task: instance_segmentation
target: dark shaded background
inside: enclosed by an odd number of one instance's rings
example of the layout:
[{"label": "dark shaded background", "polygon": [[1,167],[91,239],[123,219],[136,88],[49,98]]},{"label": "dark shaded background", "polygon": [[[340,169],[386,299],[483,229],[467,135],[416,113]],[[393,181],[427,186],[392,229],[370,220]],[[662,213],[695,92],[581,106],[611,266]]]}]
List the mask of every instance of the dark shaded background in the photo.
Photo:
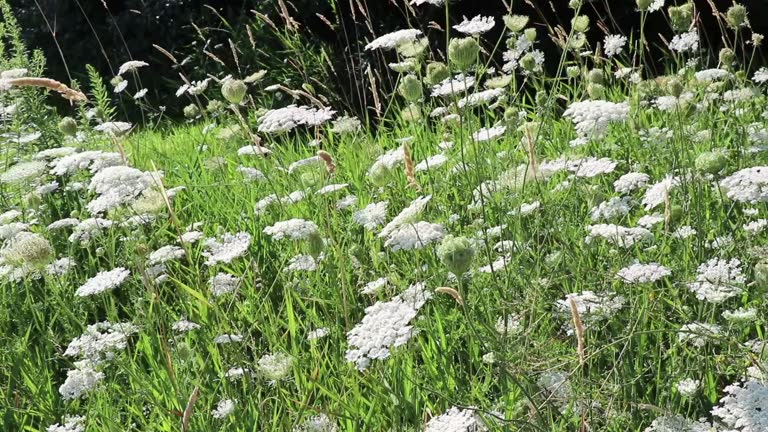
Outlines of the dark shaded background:
[{"label": "dark shaded background", "polygon": [[[369,64],[380,73],[383,87],[391,87],[394,78],[382,70],[387,59],[379,53],[362,53],[362,46],[376,35],[411,26],[423,29],[439,50],[444,37],[443,31],[430,26],[431,21],[443,26],[445,21],[444,9],[428,5],[409,9],[407,0],[286,0],[287,11],[301,26],[298,34],[307,49],[326,50],[332,71],[312,70],[301,73],[296,70],[294,58],[273,33],[252,11],[257,11],[268,16],[281,28],[278,0],[10,0],[25,31],[25,37],[30,47],[43,49],[48,60],[48,76],[67,82],[72,77],[84,83],[85,64],[95,65],[108,80],[122,62],[132,59],[145,60],[152,65],[150,73],[141,73],[142,85],[150,89],[149,99],[153,105],[165,105],[172,115],[178,115],[186,100],[174,98],[173,93],[181,81],[177,73],[182,71],[193,79],[203,79],[206,73],[236,73],[228,40],[232,40],[238,48],[242,75],[264,68],[272,72],[270,76],[294,82],[314,79],[328,97],[351,113],[361,115],[370,103],[369,90],[362,83],[362,75]],[[605,31],[596,23],[604,22],[611,32],[627,34],[638,32],[639,17],[633,0],[596,0],[586,4],[581,11],[591,17],[590,41],[602,40]],[[567,0],[537,1],[530,3],[515,0],[512,12],[531,16],[533,25],[539,28],[540,48],[546,52],[549,66],[556,64],[559,53],[546,35],[548,26],[561,25],[568,30],[573,12],[567,8]],[[503,28],[500,17],[508,11],[503,0],[461,0],[450,2],[450,12],[452,23],[480,14],[497,16],[497,27],[487,40],[497,40]],[[713,47],[715,55],[722,43],[722,35],[707,0],[695,0],[705,45]],[[655,47],[650,56],[651,63],[663,58],[661,35],[669,40],[672,34],[663,12],[650,14],[645,33]],[[744,0],[754,32],[765,33],[768,26],[768,2],[761,0]],[[184,67],[173,67],[169,60],[153,48],[151,44],[157,44],[173,53],[179,61],[186,59]],[[226,63],[226,68],[201,52],[204,48]],[[733,2],[725,0],[712,0],[724,12]],[[249,26],[257,46],[249,47],[245,26]],[[744,29],[743,37],[749,38],[751,33]],[[668,0],[667,6],[676,4]]]}]

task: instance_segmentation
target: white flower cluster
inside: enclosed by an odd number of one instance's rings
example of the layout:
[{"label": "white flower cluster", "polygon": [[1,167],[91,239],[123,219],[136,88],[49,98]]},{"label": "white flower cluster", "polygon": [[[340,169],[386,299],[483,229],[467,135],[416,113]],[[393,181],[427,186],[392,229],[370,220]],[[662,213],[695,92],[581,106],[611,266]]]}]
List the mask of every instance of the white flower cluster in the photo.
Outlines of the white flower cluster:
[{"label": "white flower cluster", "polygon": [[613,183],[615,191],[622,194],[627,194],[632,192],[635,190],[643,188],[650,181],[650,176],[644,173],[635,172],[631,172],[623,175]]},{"label": "white flower cluster", "polygon": [[76,368],[68,371],[66,380],[59,388],[59,392],[64,400],[79,399],[85,396],[98,385],[99,382],[103,380],[105,376],[103,372],[95,370],[93,366],[86,362],[80,362]]},{"label": "white flower cluster", "polygon": [[473,93],[458,100],[457,104],[459,108],[471,107],[475,107],[480,105],[492,103],[506,94],[506,89],[502,88],[490,89]]},{"label": "white flower cluster", "polygon": [[682,53],[690,51],[695,51],[699,49],[699,36],[697,30],[693,30],[688,32],[682,33],[674,36],[669,44],[670,49],[679,53]]},{"label": "white flower cluster", "polygon": [[157,178],[151,173],[146,173],[134,168],[119,165],[105,168],[94,175],[88,187],[88,190],[96,193],[98,197],[87,204],[88,210],[93,214],[97,214],[105,212],[124,204],[129,203],[154,184]]},{"label": "white flower cluster", "polygon": [[114,222],[106,219],[98,218],[89,218],[78,222],[68,239],[72,243],[78,242],[81,244],[87,244],[93,238],[101,235],[102,231],[113,226]]},{"label": "white flower cluster", "polygon": [[407,223],[398,227],[390,233],[384,245],[386,247],[390,247],[393,251],[419,249],[429,244],[442,240],[445,235],[445,230],[443,225],[421,221],[413,223]]},{"label": "white flower cluster", "polygon": [[282,352],[277,352],[263,355],[257,363],[257,369],[261,375],[261,376],[270,381],[275,382],[288,377],[294,362],[294,358],[287,354]]},{"label": "white flower cluster", "polygon": [[704,346],[708,342],[716,342],[715,338],[721,333],[721,327],[715,324],[711,324],[699,322],[693,322],[688,324],[682,325],[678,333],[678,340],[681,342],[689,343],[695,347],[700,348]]},{"label": "white flower cluster", "polygon": [[[325,414],[320,414],[310,418],[303,423],[294,427],[292,432],[338,432],[338,428],[334,422]],[[428,0],[420,0],[424,2]]]},{"label": "white flower cluster", "polygon": [[697,81],[705,82],[709,82],[718,81],[731,76],[732,74],[728,71],[723,69],[717,68],[711,68],[713,69],[708,69],[697,71],[694,75]]},{"label": "white flower cluster", "polygon": [[209,279],[208,284],[212,294],[214,297],[218,297],[227,294],[233,293],[237,288],[241,279],[233,275],[225,273],[217,273],[216,275]]},{"label": "white flower cluster", "polygon": [[615,197],[602,202],[597,206],[593,207],[590,211],[591,218],[594,222],[602,219],[607,221],[618,219],[628,214],[631,210],[631,198],[625,197]]},{"label": "white flower cluster", "polygon": [[768,429],[768,385],[763,382],[751,379],[741,383],[736,383],[728,386],[724,389],[726,394],[720,401],[719,405],[712,409],[712,413],[735,432],[764,432]]},{"label": "white flower cluster", "polygon": [[694,293],[699,300],[704,300],[711,303],[720,303],[728,299],[741,294],[743,289],[746,279],[741,270],[741,262],[737,259],[732,259],[729,261],[719,258],[714,258],[698,266],[698,273],[695,281],[688,284],[688,288]]},{"label": "white flower cluster", "polygon": [[450,96],[458,93],[462,93],[470,89],[475,83],[475,77],[462,74],[458,74],[452,78],[448,78],[436,85],[432,87],[431,96],[434,97],[439,97]]},{"label": "white flower cluster", "polygon": [[373,175],[390,170],[398,164],[404,162],[405,155],[402,147],[398,147],[397,149],[391,150],[379,156],[369,169],[368,172],[368,176]]},{"label": "white flower cluster", "polygon": [[46,432],[85,432],[85,423],[86,419],[82,416],[75,416],[71,417],[65,417],[62,424],[57,423],[46,428]]},{"label": "white flower cluster", "polygon": [[172,245],[165,245],[154,251],[150,254],[147,261],[148,265],[162,264],[172,260],[176,260],[185,256],[185,250],[178,246]]},{"label": "white flower cluster", "polygon": [[301,219],[295,218],[289,220],[278,222],[271,226],[264,228],[263,232],[268,235],[272,236],[273,240],[280,240],[286,238],[293,240],[304,240],[317,233],[318,227],[314,222]]},{"label": "white flower cluster", "polygon": [[251,235],[245,232],[239,232],[236,234],[225,233],[220,240],[213,238],[209,238],[204,241],[204,245],[206,250],[202,252],[202,255],[207,258],[205,265],[212,266],[221,263],[228,263],[244,254],[250,246],[251,242]]},{"label": "white flower cluster", "polygon": [[648,229],[638,227],[632,228],[611,224],[599,224],[587,226],[588,234],[585,241],[588,245],[596,238],[602,238],[611,243],[617,246],[625,248],[630,248],[637,243],[649,240],[653,238],[652,234]]},{"label": "white flower cluster", "polygon": [[699,380],[696,380],[689,378],[680,381],[675,385],[678,391],[682,396],[689,397],[695,395],[699,388],[701,383]]},{"label": "white flower cluster", "polygon": [[622,269],[616,274],[616,278],[630,284],[649,283],[657,281],[671,275],[671,271],[666,267],[656,263],[644,264],[636,263]]},{"label": "white flower cluster", "polygon": [[410,323],[416,316],[419,310],[431,296],[431,292],[427,291],[424,283],[418,283],[410,286],[404,293],[386,302],[377,302],[365,310],[366,314],[362,321],[347,333],[347,340],[350,347],[347,351],[345,357],[348,362],[355,362],[358,370],[365,370],[373,359],[385,359],[389,357],[391,348],[403,345],[413,336],[414,330]]},{"label": "white flower cluster", "polygon": [[627,43],[627,37],[620,35],[606,35],[603,45],[604,51],[607,57],[612,57],[621,53],[625,44]]},{"label": "white flower cluster", "polygon": [[453,407],[444,413],[429,420],[426,425],[424,432],[483,432],[489,430],[480,417],[471,409],[462,409]]},{"label": "white flower cluster", "polygon": [[210,412],[212,416],[217,419],[222,419],[227,417],[233,413],[235,408],[235,402],[231,399],[225,399],[218,402],[217,407]]},{"label": "white flower cluster", "polygon": [[768,201],[768,166],[758,166],[740,170],[720,181],[720,186],[726,190],[727,197],[738,202],[755,203]]},{"label": "white flower cluster", "polygon": [[130,323],[113,323],[105,321],[89,325],[83,334],[70,342],[64,354],[65,356],[74,357],[96,364],[111,360],[114,356],[116,351],[126,349],[128,337],[138,332],[138,328]]},{"label": "white flower cluster", "polygon": [[89,279],[86,283],[79,287],[75,293],[77,296],[84,297],[94,295],[108,291],[110,291],[122,284],[130,274],[130,271],[121,267],[119,267],[109,271],[101,271],[95,276]]},{"label": "white flower cluster", "polygon": [[483,127],[472,134],[473,140],[477,142],[484,142],[492,140],[501,137],[507,130],[506,126],[501,125],[499,126],[487,127]]},{"label": "white flower cluster", "polygon": [[459,24],[453,26],[454,29],[460,32],[468,35],[477,36],[491,30],[495,25],[495,19],[491,16],[486,17],[478,15],[469,20],[465,19]]},{"label": "white flower cluster", "polygon": [[642,202],[646,210],[650,210],[664,203],[668,198],[669,192],[680,185],[680,178],[669,175],[667,177],[651,186],[647,189],[643,197]]},{"label": "white flower cluster", "polygon": [[561,315],[567,317],[566,326],[568,335],[573,334],[573,325],[570,319],[571,315],[571,299],[575,302],[577,310],[584,326],[588,328],[595,323],[610,317],[623,308],[625,300],[622,296],[611,293],[607,293],[597,294],[591,291],[584,291],[580,293],[574,293],[566,295],[565,299],[556,301],[556,308]]},{"label": "white flower cluster", "polygon": [[415,172],[421,172],[440,167],[441,166],[448,162],[448,157],[444,154],[440,153],[429,157],[415,165]]},{"label": "white flower cluster", "polygon": [[365,46],[365,50],[383,49],[387,50],[396,48],[402,44],[415,41],[418,37],[422,35],[422,31],[415,29],[405,29],[382,35]]},{"label": "white flower cluster", "polygon": [[626,102],[616,103],[603,100],[589,100],[572,103],[563,114],[564,117],[571,119],[579,136],[594,139],[602,138],[606,133],[608,125],[613,122],[621,122],[625,121],[629,113],[629,104]]},{"label": "white flower cluster", "polygon": [[361,210],[354,212],[351,219],[356,223],[363,226],[368,230],[372,230],[383,224],[386,219],[388,206],[388,201],[383,201],[370,204]]},{"label": "white flower cluster", "polygon": [[277,133],[291,130],[300,125],[311,126],[318,126],[332,119],[335,112],[329,108],[323,108],[321,109],[303,106],[290,105],[290,106],[283,108],[271,110],[264,114],[259,120],[258,132]]},{"label": "white flower cluster", "polygon": [[104,168],[123,164],[122,158],[119,153],[106,152],[100,151],[84,151],[79,153],[69,154],[59,158],[51,162],[51,174],[61,176],[75,173],[80,170],[89,169],[93,174]]}]

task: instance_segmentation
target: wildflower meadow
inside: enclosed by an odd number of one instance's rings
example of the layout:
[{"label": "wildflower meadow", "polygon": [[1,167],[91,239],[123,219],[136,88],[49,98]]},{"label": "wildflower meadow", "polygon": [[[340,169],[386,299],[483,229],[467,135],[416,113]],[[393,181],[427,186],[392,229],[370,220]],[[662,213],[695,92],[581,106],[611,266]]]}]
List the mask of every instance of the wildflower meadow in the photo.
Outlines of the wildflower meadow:
[{"label": "wildflower meadow", "polygon": [[[309,82],[289,82],[243,63],[226,76],[193,69],[169,77],[179,89],[168,97],[186,101],[182,119],[165,118],[163,107],[150,105],[141,78],[155,66],[141,58],[123,62],[113,77],[79,64],[87,79],[63,83],[45,76],[44,60],[17,37],[20,31],[6,11],[0,35],[0,424],[8,432],[244,431],[460,431],[768,432],[768,236],[768,70],[762,63],[763,36],[751,31],[749,10],[736,2],[726,10],[698,10],[692,2],[655,0],[626,1],[640,29],[630,33],[588,19],[581,0],[562,5],[563,27],[532,26],[530,17],[513,13],[449,20],[450,0],[409,0],[407,8],[446,12],[437,29],[408,28],[349,43],[364,56],[383,56],[398,81],[388,92],[371,69],[363,78],[373,93],[367,117],[343,111]],[[642,24],[654,13],[668,18],[662,67],[650,67],[650,47]],[[716,15],[726,47],[712,49],[697,18],[703,13]],[[557,44],[557,56],[546,55],[539,47],[546,40]],[[142,115],[130,121],[121,107],[128,105]],[[591,40],[586,33],[599,25],[605,37]],[[170,64],[182,64],[173,53],[158,47]]]}]

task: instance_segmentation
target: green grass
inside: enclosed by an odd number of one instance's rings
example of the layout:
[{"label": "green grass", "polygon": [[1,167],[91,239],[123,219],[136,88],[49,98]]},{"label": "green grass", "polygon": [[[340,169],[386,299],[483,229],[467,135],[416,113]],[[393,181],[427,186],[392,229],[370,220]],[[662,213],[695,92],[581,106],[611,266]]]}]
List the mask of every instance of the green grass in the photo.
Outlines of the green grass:
[{"label": "green grass", "polygon": [[[239,156],[237,150],[251,139],[245,132],[221,139],[220,129],[242,121],[227,112],[164,128],[138,130],[112,141],[88,130],[80,148],[125,152],[130,165],[142,171],[162,170],[164,190],[183,185],[176,196],[156,207],[152,223],[136,226],[118,225],[136,213],[129,202],[102,216],[117,223],[85,246],[68,241],[71,229],[46,229],[50,223],[68,217],[86,219],[94,191],[67,189],[77,180],[87,186],[93,176],[86,171],[56,178],[49,173],[1,185],[3,210],[18,209],[29,231],[43,234],[59,257],[70,257],[78,264],[64,276],[28,277],[15,281],[5,275],[0,286],[0,412],[5,431],[41,431],[68,415],[86,416],[87,431],[179,431],[190,396],[198,388],[200,397],[188,409],[190,431],[286,431],[298,428],[310,417],[325,413],[341,431],[422,431],[426,422],[453,407],[472,408],[492,431],[642,431],[661,415],[680,415],[692,420],[707,416],[725,394],[725,387],[747,376],[747,367],[765,367],[765,356],[744,346],[750,340],[764,341],[767,257],[764,233],[750,234],[743,227],[768,211],[765,202],[743,203],[730,199],[718,183],[741,168],[765,165],[766,155],[748,149],[765,142],[754,129],[765,128],[764,89],[743,101],[704,103],[710,93],[756,86],[742,76],[732,76],[714,90],[685,71],[677,77],[693,99],[686,107],[664,112],[647,105],[669,89],[653,81],[632,85],[611,75],[620,65],[612,60],[601,66],[607,78],[605,100],[630,103],[628,119],[610,125],[605,136],[578,147],[568,146],[576,134],[561,105],[589,99],[586,78],[530,78],[528,84],[545,93],[533,98],[510,91],[501,106],[460,110],[461,122],[449,125],[425,116],[441,101],[428,98],[420,108],[426,118],[409,122],[398,116],[398,101],[375,134],[366,128],[351,134],[332,133],[329,126],[296,129],[284,135],[260,135],[271,156]],[[470,273],[451,278],[433,243],[416,250],[392,251],[381,238],[353,221],[353,213],[371,203],[388,201],[387,223],[419,196],[432,196],[417,220],[441,224],[447,233],[472,239],[476,255]],[[417,330],[409,341],[361,372],[344,358],[350,347],[347,336],[375,302],[386,302],[418,282],[432,295],[411,323]],[[63,351],[88,325],[102,321],[134,323],[139,329],[113,357],[97,366],[105,378],[82,399],[64,400],[58,390],[75,364]],[[206,266],[203,241],[182,245],[185,255],[167,263],[166,280],[157,284],[147,270],[148,255],[164,245],[180,245],[177,237],[195,222],[207,238],[244,231],[253,237],[247,252],[229,263]],[[644,188],[625,194],[632,208],[627,214],[608,221],[591,218],[592,208],[615,196],[614,181],[627,172],[646,172],[652,185],[673,174],[682,179],[662,204],[643,209]],[[746,281],[740,294],[718,304],[699,300],[688,288],[701,264],[715,257],[740,259]],[[287,272],[291,257],[319,252],[317,241],[276,240],[263,232],[266,227],[295,217],[315,222],[322,240],[322,257],[313,271]],[[438,142],[454,141],[445,165],[416,173],[414,187],[402,162],[385,175],[367,175],[378,156],[401,145],[395,140],[411,136],[408,146],[414,164],[441,152]],[[556,307],[567,295],[587,291],[620,295],[625,305],[605,316],[584,311],[583,353],[579,351],[571,313]],[[537,177],[532,171],[525,122],[538,123],[533,152],[539,169],[560,158],[608,158],[617,163],[613,172],[577,178],[565,170]],[[664,220],[650,228],[650,238],[625,248],[598,238],[587,242],[588,226],[604,222],[635,228],[642,217],[658,212]],[[117,289],[88,297],[76,297],[75,290],[97,273],[121,266],[132,273]],[[672,272],[657,282],[629,284],[616,277],[618,271],[634,263],[660,263]],[[269,353],[285,353],[294,360],[287,376],[272,382],[258,372],[258,360]],[[721,333],[698,346],[679,340],[681,326],[694,322],[721,325]],[[318,148],[308,145],[315,137],[336,162],[333,174],[320,162],[288,173],[289,164],[316,155]],[[242,278],[235,293],[213,297],[207,281],[220,271]],[[705,175],[695,161],[704,153],[720,149],[727,153],[720,171]],[[283,197],[299,190],[307,193],[299,203],[272,203],[262,215],[253,210],[259,201],[272,194]],[[493,247],[503,239],[512,248],[505,267],[486,273],[478,270],[502,256]],[[507,125],[506,133],[488,142],[475,142],[471,133],[494,124]],[[721,313],[741,307],[756,308],[757,316],[748,322],[728,322]],[[7,146],[6,167],[40,149]],[[519,318],[520,331],[501,335],[495,324],[510,315]],[[365,283],[387,276],[390,284],[376,295],[360,294]],[[218,420],[211,412],[224,399],[235,400],[234,414]],[[702,383],[693,396],[682,396],[675,385],[686,377]],[[260,169],[265,179],[248,183],[237,169],[242,166]],[[567,384],[551,392],[541,381],[558,372]],[[29,193],[34,187],[56,180],[60,189],[42,196]],[[181,318],[201,326],[182,335],[171,328]],[[241,334],[242,342],[214,345],[215,336]],[[347,194],[357,196],[356,205],[340,211],[336,202]],[[314,194],[323,186],[344,183],[347,188],[327,195]],[[683,240],[671,234],[684,225],[696,229],[696,234]],[[236,366],[253,371],[234,381],[225,375]],[[249,101],[249,128],[257,129],[259,116]],[[310,330],[328,328],[325,338],[307,340]],[[477,187],[495,182],[496,190],[477,196]],[[0,123],[3,131],[21,131],[18,123]],[[521,206],[536,202],[540,208],[522,215]],[[99,89],[102,112],[109,112],[104,91]],[[460,302],[441,290],[442,286],[458,291]],[[710,245],[725,235],[733,241],[716,247]],[[656,138],[651,128],[663,128],[667,139]],[[5,256],[14,243],[10,235],[0,255]],[[519,166],[525,176],[510,182]]]}]

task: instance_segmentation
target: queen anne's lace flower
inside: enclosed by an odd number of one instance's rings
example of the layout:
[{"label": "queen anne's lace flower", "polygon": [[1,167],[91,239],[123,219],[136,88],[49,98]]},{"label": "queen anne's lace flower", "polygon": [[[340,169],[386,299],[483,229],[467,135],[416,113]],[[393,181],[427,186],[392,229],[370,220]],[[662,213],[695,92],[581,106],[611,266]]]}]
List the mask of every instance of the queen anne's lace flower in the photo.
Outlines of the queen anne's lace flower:
[{"label": "queen anne's lace flower", "polygon": [[46,428],[46,432],[85,432],[85,423],[86,419],[82,416],[74,416],[72,417],[65,417],[62,424],[57,423]]},{"label": "queen anne's lace flower", "polygon": [[432,195],[428,195],[417,198],[411,202],[409,206],[405,208],[390,222],[386,225],[378,235],[379,238],[386,238],[397,228],[404,224],[412,222],[421,214],[426,207],[427,203],[431,200]]},{"label": "queen anne's lace flower", "polygon": [[475,36],[482,34],[492,29],[495,25],[495,20],[492,16],[484,17],[479,15],[467,21],[466,19],[459,24],[453,26],[454,29],[465,34]]},{"label": "queen anne's lace flower", "polygon": [[699,46],[699,36],[697,30],[693,30],[688,32],[682,33],[674,36],[669,44],[669,48],[674,51],[681,53],[698,50]]},{"label": "queen anne's lace flower", "polygon": [[124,63],[120,66],[118,72],[118,76],[125,74],[126,72],[133,71],[137,70],[138,68],[145,67],[149,65],[147,62],[141,61],[132,60]]},{"label": "queen anne's lace flower", "polygon": [[506,131],[507,127],[502,125],[500,126],[488,127],[484,127],[478,130],[472,134],[473,140],[477,142],[483,142],[495,139],[503,135]]},{"label": "queen anne's lace flower", "polygon": [[741,262],[737,259],[732,259],[729,261],[719,258],[713,258],[699,266],[697,276],[695,281],[688,284],[688,288],[693,292],[699,300],[705,300],[711,303],[720,303],[730,298],[738,295],[742,293],[746,279],[741,270]]},{"label": "queen anne's lace flower", "polygon": [[146,173],[134,168],[123,166],[111,166],[103,169],[94,175],[88,187],[89,191],[95,192],[99,196],[87,205],[88,210],[93,214],[98,214],[112,209],[118,206],[132,201],[148,188],[154,184],[158,177],[150,173]]},{"label": "queen anne's lace flower", "polygon": [[422,221],[420,222],[403,224],[390,233],[384,245],[386,247],[390,247],[392,251],[403,250],[419,249],[429,244],[442,240],[445,235],[445,231],[442,225]]},{"label": "queen anne's lace flower", "polygon": [[105,376],[103,372],[97,371],[90,365],[86,364],[82,364],[78,368],[68,371],[66,380],[59,388],[59,392],[64,400],[78,399],[82,398],[96,387],[99,382],[103,380]]},{"label": "queen anne's lace flower", "polygon": [[612,57],[621,53],[622,50],[627,41],[627,37],[620,35],[607,35],[604,40],[604,50],[607,57]]},{"label": "queen anne's lace flower", "polygon": [[217,273],[216,275],[209,279],[208,284],[212,294],[214,297],[218,297],[227,294],[233,293],[237,288],[241,280],[240,278],[226,273]]},{"label": "queen anne's lace flower", "polygon": [[592,139],[600,139],[605,135],[608,125],[613,122],[621,122],[625,121],[629,113],[629,104],[626,102],[617,103],[601,100],[590,100],[572,103],[563,114],[564,118],[569,118],[574,124],[578,135]]},{"label": "queen anne's lace flower", "polygon": [[134,325],[130,323],[113,323],[105,321],[88,325],[84,333],[70,342],[64,354],[65,356],[78,358],[86,361],[92,364],[98,364],[112,359],[117,351],[125,350],[129,336],[138,332],[138,328]]},{"label": "queen anne's lace flower", "polygon": [[[303,423],[295,427],[292,432],[338,432],[338,428],[332,419],[325,414],[319,414],[308,419]],[[435,0],[428,0],[434,2]]]},{"label": "queen anne's lace flower", "polygon": [[317,233],[318,227],[314,222],[296,218],[289,220],[278,222],[271,226],[264,228],[263,232],[268,235],[272,236],[273,240],[280,240],[286,238],[293,240],[304,240]]},{"label": "queen anne's lace flower", "polygon": [[639,242],[650,240],[654,237],[651,232],[644,228],[631,228],[610,224],[589,225],[587,228],[589,232],[585,240],[587,244],[591,243],[595,238],[602,238],[611,243],[624,248],[630,248],[634,245]]},{"label": "queen anne's lace flower", "polygon": [[268,111],[266,114],[259,118],[259,132],[272,133],[276,133],[288,131],[300,125],[311,126],[318,126],[330,120],[336,112],[328,108],[321,108],[321,109],[303,106],[291,105],[287,107]]},{"label": "queen anne's lace flower", "polygon": [[360,323],[347,333],[347,341],[350,346],[345,355],[347,362],[354,362],[359,370],[365,370],[369,365],[371,360],[389,358],[391,347],[397,347],[405,344],[415,332],[410,323],[416,316],[419,310],[431,296],[431,292],[427,291],[423,283],[418,283],[411,286],[400,295],[387,302],[378,302],[366,309],[366,315]]},{"label": "queen anne's lace flower", "polygon": [[90,296],[112,290],[122,284],[130,274],[130,271],[121,267],[108,271],[104,271],[100,272],[95,276],[90,279],[78,289],[75,294],[78,296],[83,297]]},{"label": "queen anne's lace flower", "polygon": [[643,196],[642,203],[645,207],[646,210],[650,210],[664,203],[668,198],[669,192],[680,185],[680,178],[672,176],[668,176],[662,180],[648,188]]},{"label": "queen anne's lace flower", "polygon": [[716,338],[721,332],[721,327],[717,325],[699,322],[693,322],[688,324],[682,325],[678,333],[678,341],[689,343],[695,347],[700,348],[704,346],[708,342],[716,342]]},{"label": "queen anne's lace flower", "polygon": [[432,87],[431,97],[449,96],[467,91],[469,89],[475,84],[475,77],[459,74],[452,78],[448,78],[440,83]]},{"label": "queen anne's lace flower", "polygon": [[614,182],[614,188],[617,193],[626,194],[638,189],[642,188],[647,184],[651,177],[645,173],[631,172],[622,176]]},{"label": "queen anne's lace flower", "polygon": [[719,185],[726,190],[726,195],[731,199],[735,201],[755,204],[755,203],[768,201],[768,167],[764,166],[757,166],[743,169],[722,180]]},{"label": "queen anne's lace flower", "polygon": [[422,35],[422,31],[415,29],[405,29],[382,35],[365,46],[365,50],[385,49],[386,50],[393,49],[404,43],[415,41],[418,37]]},{"label": "queen anne's lace flower", "polygon": [[207,258],[205,265],[212,266],[221,263],[228,263],[244,254],[250,246],[251,240],[251,235],[244,232],[240,232],[234,235],[229,233],[224,234],[221,240],[209,238],[204,241],[205,251],[201,254]]},{"label": "queen anne's lace flower", "polygon": [[[557,300],[556,305],[557,311],[563,316],[571,317],[571,299],[576,305],[577,310],[585,327],[589,327],[597,322],[607,319],[623,308],[625,301],[624,297],[611,293],[605,293],[597,294],[591,291],[583,291],[585,292],[568,294],[563,300]],[[568,334],[573,334],[572,321],[567,319],[566,324]]]},{"label": "queen anne's lace flower", "polygon": [[212,416],[217,419],[222,419],[227,417],[233,413],[235,408],[235,402],[231,399],[225,399],[218,402],[217,407],[210,412]]},{"label": "queen anne's lace flower", "polygon": [[631,209],[631,199],[626,197],[614,197],[601,203],[590,210],[591,220],[596,221],[603,219],[608,221],[618,219],[628,214]]},{"label": "queen anne's lace flower", "polygon": [[462,409],[453,407],[444,413],[431,419],[426,425],[424,432],[483,432],[488,430],[480,417],[476,415],[472,409]]},{"label": "queen anne's lace flower", "polygon": [[757,380],[751,379],[744,382],[731,384],[724,389],[726,395],[720,400],[720,404],[712,409],[712,414],[718,418],[735,432],[762,432],[768,430],[768,393],[768,384]]},{"label": "queen anne's lace flower", "polygon": [[637,263],[621,269],[616,275],[616,279],[620,279],[626,283],[630,283],[634,284],[639,283],[648,283],[657,281],[671,275],[671,270],[663,266],[656,263],[644,264]]}]

